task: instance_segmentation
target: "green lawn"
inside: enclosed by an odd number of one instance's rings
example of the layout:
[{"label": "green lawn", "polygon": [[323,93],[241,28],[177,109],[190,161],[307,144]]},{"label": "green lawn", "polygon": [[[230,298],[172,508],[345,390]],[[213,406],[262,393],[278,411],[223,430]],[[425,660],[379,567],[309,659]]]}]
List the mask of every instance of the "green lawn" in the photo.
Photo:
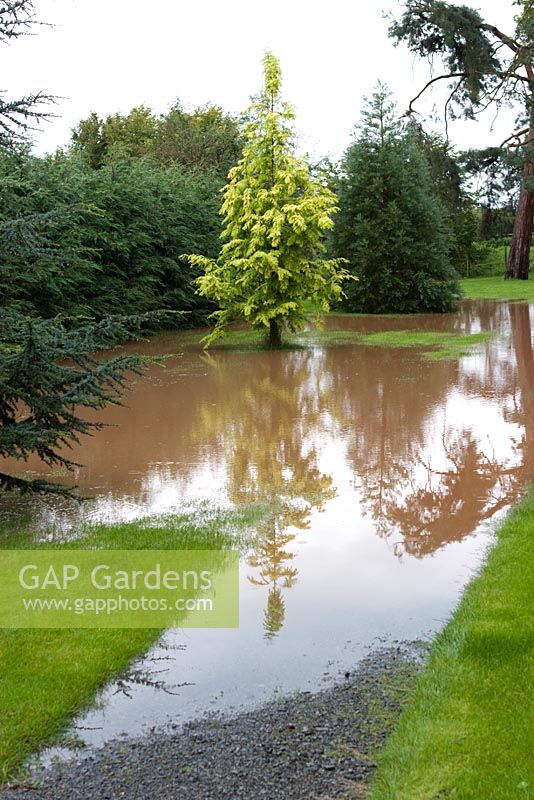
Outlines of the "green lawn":
[{"label": "green lawn", "polygon": [[484,277],[464,279],[460,282],[466,298],[475,298],[509,300],[522,300],[534,302],[534,278],[527,281],[511,280],[506,280],[502,277],[493,277]]},{"label": "green lawn", "polygon": [[[143,654],[157,639],[161,631],[145,629],[118,630],[4,630],[0,632],[0,785],[14,776],[27,757],[60,734],[72,718],[90,704],[98,690],[115,674],[123,671],[135,657]],[[262,512],[258,507],[249,507],[239,511],[214,513],[209,512],[108,526],[102,525],[88,529],[76,543],[67,543],[67,547],[118,549],[217,549],[246,546],[245,533]],[[24,537],[13,535],[0,541],[2,548],[50,547],[45,544],[34,544]]]},{"label": "green lawn", "polygon": [[469,586],[455,614],[432,646],[428,665],[419,680],[406,712],[378,759],[379,767],[369,800],[516,800],[534,797],[534,695],[534,606],[532,552],[534,537],[534,501],[531,497],[512,513],[498,534],[498,543],[492,551],[482,572]]},{"label": "green lawn", "polygon": [[[303,349],[319,346],[325,347],[330,346],[356,345],[391,348],[419,348],[423,357],[431,360],[452,359],[470,354],[491,337],[492,333],[464,334],[440,331],[396,330],[365,334],[359,331],[343,329],[338,330],[313,328],[310,330],[285,334],[283,349]],[[211,350],[224,349],[234,349],[253,352],[265,350],[267,346],[263,334],[256,330],[235,330],[230,329],[225,337],[211,346]],[[193,334],[195,341],[198,341],[198,334]]]},{"label": "green lawn", "polygon": [[424,358],[432,360],[454,359],[474,352],[478,346],[491,338],[491,333],[468,334],[464,335],[449,332],[437,331],[418,331],[403,330],[399,331],[386,331],[365,335],[361,337],[360,343],[370,346],[376,346],[392,348],[420,348]]}]

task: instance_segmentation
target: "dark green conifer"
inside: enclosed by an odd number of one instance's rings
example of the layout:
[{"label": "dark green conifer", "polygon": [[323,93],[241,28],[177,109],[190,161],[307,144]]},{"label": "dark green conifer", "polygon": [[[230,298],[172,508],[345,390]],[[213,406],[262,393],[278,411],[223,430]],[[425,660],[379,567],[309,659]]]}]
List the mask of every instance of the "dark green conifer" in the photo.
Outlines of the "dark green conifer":
[{"label": "dark green conifer", "polygon": [[385,87],[379,85],[371,100],[367,102],[357,137],[346,152],[338,188],[340,209],[333,238],[336,255],[349,259],[351,272],[358,280],[347,283],[345,306],[349,311],[376,313],[446,312],[455,308],[460,295],[456,273],[449,259],[450,243],[447,231],[446,211],[437,194],[433,192],[431,173],[416,132],[400,122]]}]

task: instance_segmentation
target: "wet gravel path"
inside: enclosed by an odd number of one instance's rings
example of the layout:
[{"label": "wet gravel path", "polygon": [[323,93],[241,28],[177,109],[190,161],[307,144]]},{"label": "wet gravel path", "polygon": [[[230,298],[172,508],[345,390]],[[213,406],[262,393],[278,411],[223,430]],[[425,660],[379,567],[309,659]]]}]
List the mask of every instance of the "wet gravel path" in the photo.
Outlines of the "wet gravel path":
[{"label": "wet gravel path", "polygon": [[299,693],[232,717],[211,717],[188,724],[179,730],[155,734],[146,738],[110,743],[101,749],[34,774],[31,782],[0,791],[0,800],[179,800],[233,800],[265,798],[272,800],[304,800],[364,797],[369,780],[374,770],[376,754],[394,725],[422,661],[420,647],[404,646],[378,651],[367,657],[354,673],[347,673],[342,684],[318,693]]}]

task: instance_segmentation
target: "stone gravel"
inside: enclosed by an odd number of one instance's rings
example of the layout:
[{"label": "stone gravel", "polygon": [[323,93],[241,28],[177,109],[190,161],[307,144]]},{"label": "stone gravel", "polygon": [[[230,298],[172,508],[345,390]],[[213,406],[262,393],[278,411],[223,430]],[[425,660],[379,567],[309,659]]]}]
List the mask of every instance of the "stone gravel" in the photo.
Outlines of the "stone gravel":
[{"label": "stone gravel", "polygon": [[301,692],[233,716],[212,716],[142,738],[111,743],[68,761],[35,771],[30,780],[0,791],[0,800],[197,800],[239,800],[265,798],[273,800],[320,800],[363,797],[375,767],[375,757],[401,711],[409,689],[422,662],[421,647],[404,644],[372,653],[352,673],[345,673],[342,683],[317,693]]}]

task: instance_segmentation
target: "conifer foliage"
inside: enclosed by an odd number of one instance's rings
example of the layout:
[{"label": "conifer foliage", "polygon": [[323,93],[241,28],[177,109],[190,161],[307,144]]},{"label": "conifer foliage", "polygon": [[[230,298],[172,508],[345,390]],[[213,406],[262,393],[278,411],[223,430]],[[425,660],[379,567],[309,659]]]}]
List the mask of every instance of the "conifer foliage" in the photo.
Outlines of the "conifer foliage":
[{"label": "conifer foliage", "polygon": [[433,193],[431,173],[423,152],[417,132],[401,124],[384,86],[380,85],[366,105],[357,137],[346,152],[338,187],[340,209],[333,237],[335,253],[348,259],[350,272],[359,280],[348,284],[345,308],[350,311],[375,313],[447,312],[455,307],[460,295],[456,274],[449,260],[450,243],[446,226],[446,212],[438,196]]},{"label": "conifer foliage", "polygon": [[[147,322],[153,323],[153,316],[121,317],[105,317],[98,321],[87,319],[40,319],[26,315],[4,305],[0,309],[0,457],[26,461],[30,455],[37,455],[49,466],[72,468],[74,464],[66,454],[66,448],[79,441],[79,437],[101,427],[101,423],[85,419],[82,409],[100,409],[110,403],[117,403],[125,386],[127,371],[140,371],[142,360],[133,356],[118,355],[107,360],[97,359],[93,354],[97,349],[112,347],[139,334]],[[71,219],[71,212],[42,213],[35,211],[29,215],[11,217],[0,213],[0,269],[2,281],[16,283],[23,271],[37,270],[43,259],[59,268],[72,259],[71,247],[62,248],[48,237],[49,227],[59,224],[62,216]],[[19,101],[0,101],[0,156],[10,157],[19,151],[30,121],[43,117],[36,107],[42,96],[32,95]],[[24,32],[34,21],[32,0],[8,0],[0,5],[0,43]],[[70,493],[69,489],[46,480],[31,480],[6,468],[5,464],[0,467],[0,489]],[[6,270],[9,264],[15,267],[6,281]],[[34,279],[38,291],[40,276],[38,272]],[[9,194],[17,196],[16,186]]]},{"label": "conifer foliage", "polygon": [[[34,454],[50,467],[70,469],[78,465],[67,456],[68,449],[80,441],[80,437],[102,427],[100,422],[87,419],[81,412],[82,408],[101,409],[111,403],[118,404],[125,388],[127,371],[139,372],[142,362],[138,357],[120,354],[107,360],[98,359],[92,354],[99,348],[110,347],[135,336],[150,317],[108,317],[97,323],[89,321],[70,330],[67,321],[30,319],[12,310],[2,309],[0,313],[0,456],[23,461]],[[31,480],[0,468],[0,488],[72,494],[66,487],[41,479]]]},{"label": "conifer foliage", "polygon": [[216,321],[215,329],[207,339],[207,345],[223,334],[228,323],[235,319],[244,319],[254,327],[266,331],[270,347],[280,346],[283,329],[298,329],[305,324],[310,303],[317,312],[328,312],[331,300],[340,298],[346,273],[341,259],[328,260],[321,257],[325,251],[324,234],[333,227],[332,216],[336,210],[336,197],[321,180],[311,176],[307,163],[295,156],[292,123],[294,116],[292,108],[281,100],[281,73],[278,60],[268,52],[264,58],[264,90],[248,111],[243,155],[237,166],[230,171],[221,211],[225,224],[222,236],[225,241],[217,260],[197,255],[189,256],[190,263],[205,270],[198,280],[199,294],[217,301],[220,309],[213,314]]},{"label": "conifer foliage", "polygon": [[518,7],[515,30],[507,33],[483,19],[478,11],[463,5],[451,4],[442,0],[406,0],[403,12],[398,20],[393,21],[389,33],[394,40],[405,43],[412,52],[435,63],[442,61],[444,72],[433,76],[411,101],[407,113],[411,115],[415,113],[414,103],[428,90],[438,84],[448,86],[447,98],[444,102],[443,113],[445,121],[458,115],[473,119],[482,111],[491,106],[497,109],[507,103],[519,104],[522,110],[520,129],[508,137],[501,145],[519,152],[523,165],[523,177],[507,268],[507,277],[524,280],[528,279],[530,266],[530,254],[534,216],[534,7],[532,0],[514,0],[514,5]]}]

